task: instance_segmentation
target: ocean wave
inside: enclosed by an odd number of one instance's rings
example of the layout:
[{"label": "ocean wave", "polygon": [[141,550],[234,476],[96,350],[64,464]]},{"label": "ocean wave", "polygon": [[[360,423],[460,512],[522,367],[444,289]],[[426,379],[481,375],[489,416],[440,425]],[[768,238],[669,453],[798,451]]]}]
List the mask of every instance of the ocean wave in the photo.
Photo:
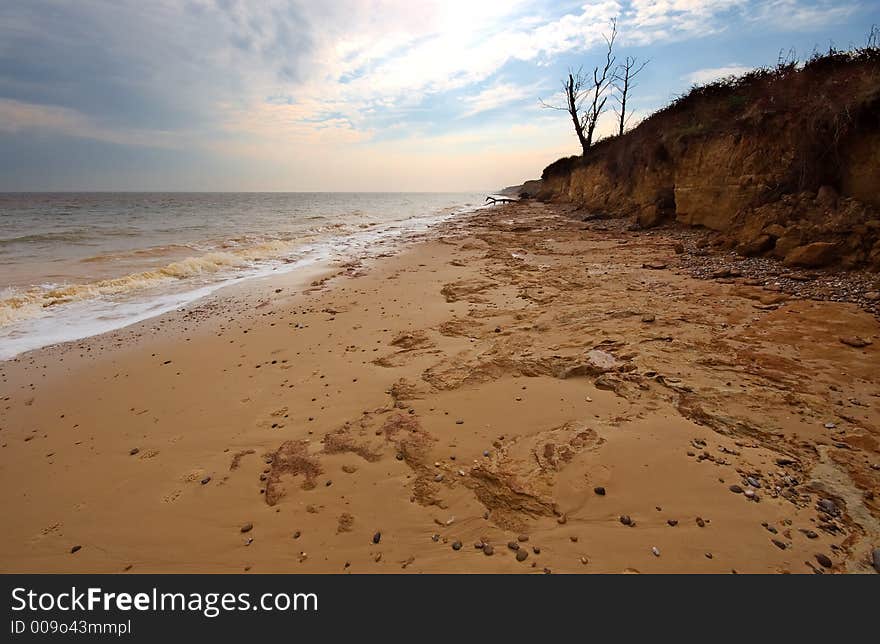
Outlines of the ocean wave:
[{"label": "ocean wave", "polygon": [[90,299],[123,295],[160,286],[166,283],[250,266],[258,262],[273,259],[281,259],[302,245],[302,241],[269,240],[241,250],[213,252],[172,262],[159,268],[132,273],[121,277],[106,279],[88,283],[54,286],[49,288],[35,287],[23,292],[10,294],[0,299],[0,328],[36,316],[48,308],[63,304]]}]

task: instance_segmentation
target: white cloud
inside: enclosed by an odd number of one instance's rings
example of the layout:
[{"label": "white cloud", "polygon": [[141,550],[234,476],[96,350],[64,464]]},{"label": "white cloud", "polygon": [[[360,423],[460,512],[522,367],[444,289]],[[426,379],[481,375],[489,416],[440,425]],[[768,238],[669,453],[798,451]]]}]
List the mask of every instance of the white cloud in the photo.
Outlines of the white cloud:
[{"label": "white cloud", "polygon": [[682,78],[692,84],[706,84],[716,80],[730,76],[739,76],[751,70],[753,68],[737,64],[730,64],[725,66],[714,68],[706,68],[700,69],[685,75]]},{"label": "white cloud", "polygon": [[463,97],[462,101],[466,106],[466,110],[461,117],[466,117],[493,110],[503,106],[529,99],[536,102],[539,91],[538,85],[519,85],[503,82],[497,82],[474,95]]},{"label": "white cloud", "polygon": [[859,4],[855,2],[846,2],[822,0],[813,4],[807,4],[798,0],[772,0],[767,2],[760,3],[756,12],[751,17],[756,23],[768,24],[774,28],[789,31],[808,30],[826,28],[847,18],[859,9]]}]

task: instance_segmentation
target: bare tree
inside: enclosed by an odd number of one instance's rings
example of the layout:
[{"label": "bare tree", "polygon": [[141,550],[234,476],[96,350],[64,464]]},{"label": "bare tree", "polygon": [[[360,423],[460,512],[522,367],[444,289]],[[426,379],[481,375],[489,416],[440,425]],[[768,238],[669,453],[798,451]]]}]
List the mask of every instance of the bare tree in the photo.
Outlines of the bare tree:
[{"label": "bare tree", "polygon": [[546,108],[567,111],[571,117],[575,131],[582,148],[583,154],[586,154],[592,144],[595,129],[600,116],[605,110],[605,106],[608,96],[607,94],[612,82],[615,59],[613,48],[617,33],[616,18],[611,23],[611,35],[602,34],[606,44],[605,63],[594,68],[591,77],[580,68],[575,72],[569,72],[567,79],[563,79],[563,90],[566,101],[564,107],[548,104],[541,100],[541,105]]},{"label": "bare tree", "polygon": [[618,106],[613,110],[617,117],[619,126],[617,135],[622,135],[632,114],[627,114],[627,103],[630,93],[636,86],[634,79],[649,63],[651,59],[640,61],[635,57],[627,56],[622,64],[615,69],[612,80],[612,84],[616,92],[614,96]]}]

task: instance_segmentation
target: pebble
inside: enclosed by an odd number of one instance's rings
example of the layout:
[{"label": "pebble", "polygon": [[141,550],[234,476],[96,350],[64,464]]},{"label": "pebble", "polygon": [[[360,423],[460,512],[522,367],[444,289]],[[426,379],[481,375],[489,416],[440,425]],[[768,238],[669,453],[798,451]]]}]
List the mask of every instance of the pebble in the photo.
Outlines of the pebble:
[{"label": "pebble", "polygon": [[705,554],[706,558],[711,559],[713,559],[713,554],[710,552],[706,552]]},{"label": "pebble", "polygon": [[668,521],[667,519],[667,524],[672,527],[674,527],[678,525],[678,521],[674,519],[669,519]]},{"label": "pebble", "polygon": [[134,447],[136,448],[132,448],[129,453],[130,455],[134,455],[138,454],[140,450],[139,449],[139,448]]},{"label": "pebble", "polygon": [[516,553],[516,560],[520,562],[525,561],[528,556],[527,550],[523,549],[519,549]]},{"label": "pebble", "polygon": [[482,549],[484,555],[488,556],[492,556],[494,553],[494,548],[489,544],[485,544]]},{"label": "pebble", "polygon": [[880,574],[880,548],[874,548],[872,552],[872,564],[876,572]]},{"label": "pebble", "polygon": [[508,542],[508,548],[515,551],[520,549],[520,547],[518,543],[514,541],[510,541],[512,542]]},{"label": "pebble", "polygon": [[452,543],[452,549],[457,551],[461,549],[462,547],[462,542],[457,540]]},{"label": "pebble", "polygon": [[705,527],[705,521],[700,517],[696,517],[696,523],[700,528]]},{"label": "pebble", "polygon": [[381,539],[382,535],[380,531],[377,531],[373,536],[371,541],[375,544],[379,544]]},{"label": "pebble", "polygon": [[817,505],[819,510],[831,515],[835,516],[839,514],[839,510],[834,501],[827,499],[821,499]]},{"label": "pebble", "polygon": [[831,568],[833,565],[833,563],[829,557],[822,553],[815,554],[816,561],[825,568]]},{"label": "pebble", "polygon": [[783,541],[776,539],[771,539],[772,543],[782,550],[784,550],[788,547],[786,545]]},{"label": "pebble", "polygon": [[603,486],[599,486],[594,488],[594,493],[597,495],[601,496],[605,496],[606,494],[606,490]]},{"label": "pebble", "polygon": [[73,554],[79,551],[83,547],[80,545],[75,545],[70,549],[70,553]]},{"label": "pebble", "polygon": [[814,539],[818,538],[818,534],[814,531],[810,529],[802,529],[801,531],[806,537],[810,539]]},{"label": "pebble", "polygon": [[517,540],[520,542],[525,542],[529,541],[529,536],[525,534],[522,534],[518,535]]},{"label": "pebble", "polygon": [[761,486],[760,482],[756,479],[753,477],[747,477],[747,481],[749,485],[756,488],[760,488]]},{"label": "pebble", "polygon": [[651,549],[654,556],[659,557],[660,555],[660,551],[656,546]]},{"label": "pebble", "polygon": [[738,485],[734,484],[729,486],[729,490],[735,494],[739,494],[743,493],[743,488]]},{"label": "pebble", "polygon": [[200,480],[201,485],[205,485],[211,481],[211,477],[209,476],[207,476]]},{"label": "pebble", "polygon": [[632,524],[632,518],[627,515],[623,515],[619,517],[619,519],[620,523],[627,526],[631,526]]},{"label": "pebble", "polygon": [[252,530],[254,526],[253,525],[252,523],[247,523],[243,525],[242,525],[240,529],[241,533],[246,533]]}]

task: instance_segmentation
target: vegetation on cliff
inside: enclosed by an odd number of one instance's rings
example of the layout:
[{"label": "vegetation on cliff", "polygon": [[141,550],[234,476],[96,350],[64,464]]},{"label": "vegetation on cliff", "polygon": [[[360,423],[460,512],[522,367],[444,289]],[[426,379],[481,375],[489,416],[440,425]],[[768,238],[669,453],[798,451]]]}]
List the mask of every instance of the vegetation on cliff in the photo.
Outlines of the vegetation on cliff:
[{"label": "vegetation on cliff", "polygon": [[832,50],[804,61],[781,60],[776,66],[698,86],[649,117],[627,133],[598,141],[582,156],[562,158],[543,171],[541,198],[573,202],[594,213],[634,217],[644,228],[672,220],[722,231],[730,244],[746,255],[771,254],[793,265],[868,265],[880,271],[880,92],[880,53],[874,31],[866,47],[849,51]]}]

